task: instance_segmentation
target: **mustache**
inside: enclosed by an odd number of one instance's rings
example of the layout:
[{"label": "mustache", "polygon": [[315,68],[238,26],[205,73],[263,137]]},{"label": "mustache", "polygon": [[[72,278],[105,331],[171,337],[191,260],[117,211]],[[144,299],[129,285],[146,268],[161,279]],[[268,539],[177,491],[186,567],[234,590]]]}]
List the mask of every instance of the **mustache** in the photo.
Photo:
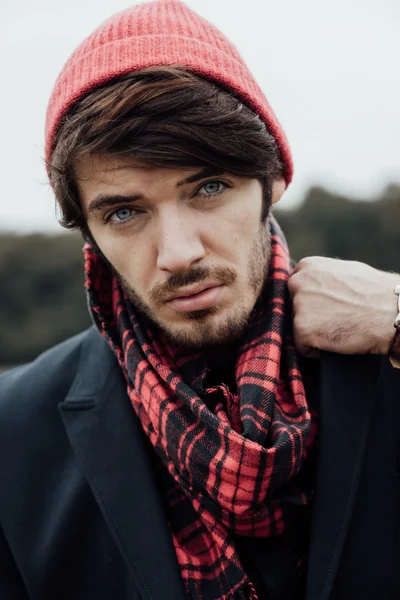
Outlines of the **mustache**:
[{"label": "mustache", "polygon": [[174,273],[169,276],[166,282],[156,285],[149,293],[150,300],[154,303],[162,303],[165,299],[176,291],[192,284],[204,281],[211,281],[223,285],[231,285],[236,279],[237,275],[235,270],[229,267],[195,267],[184,273]]}]

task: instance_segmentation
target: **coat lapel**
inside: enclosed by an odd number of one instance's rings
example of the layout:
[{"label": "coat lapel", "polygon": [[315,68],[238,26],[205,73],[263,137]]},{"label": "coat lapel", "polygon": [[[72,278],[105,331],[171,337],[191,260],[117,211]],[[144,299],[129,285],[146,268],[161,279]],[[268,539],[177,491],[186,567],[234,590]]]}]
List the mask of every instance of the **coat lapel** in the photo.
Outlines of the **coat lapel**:
[{"label": "coat lapel", "polygon": [[109,347],[94,327],[85,340],[77,376],[65,401],[59,405],[70,442],[106,521],[143,598],[155,600],[165,600],[166,589],[169,597],[175,600],[184,600],[184,595],[180,574],[162,503],[153,474],[149,450],[139,422],[130,403],[121,371]]},{"label": "coat lapel", "polygon": [[306,600],[327,600],[330,594],[348,530],[355,499],[369,431],[377,396],[377,385],[381,363],[380,356],[349,356],[326,354],[321,358],[320,414],[320,424],[316,492],[314,500],[309,559],[309,570]]}]

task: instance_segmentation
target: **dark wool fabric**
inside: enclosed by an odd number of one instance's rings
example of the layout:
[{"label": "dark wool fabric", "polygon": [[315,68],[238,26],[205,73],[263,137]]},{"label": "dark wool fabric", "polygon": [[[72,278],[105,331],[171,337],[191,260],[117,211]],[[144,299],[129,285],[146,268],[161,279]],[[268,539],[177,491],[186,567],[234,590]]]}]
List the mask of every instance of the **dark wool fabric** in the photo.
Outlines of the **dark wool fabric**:
[{"label": "dark wool fabric", "polygon": [[237,536],[268,538],[281,535],[287,530],[299,506],[310,503],[312,489],[301,484],[301,471],[315,441],[317,417],[308,405],[298,361],[292,338],[287,291],[287,281],[291,267],[287,244],[276,222],[271,216],[272,247],[270,269],[264,291],[253,311],[248,325],[238,347],[235,370],[236,389],[230,389],[224,382],[210,388],[205,387],[209,370],[202,352],[189,353],[170,344],[159,329],[136,311],[99,254],[89,244],[85,247],[86,281],[91,309],[98,328],[110,342],[126,378],[129,398],[147,436],[165,469],[166,508],[171,534],[187,597],[196,600],[245,598],[255,600],[257,594],[241,563],[233,538]]}]

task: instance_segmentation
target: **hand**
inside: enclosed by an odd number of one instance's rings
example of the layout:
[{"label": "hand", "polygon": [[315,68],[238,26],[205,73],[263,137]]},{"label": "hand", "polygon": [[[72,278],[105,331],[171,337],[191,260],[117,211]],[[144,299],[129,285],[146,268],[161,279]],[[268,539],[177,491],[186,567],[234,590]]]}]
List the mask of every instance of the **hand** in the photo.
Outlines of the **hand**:
[{"label": "hand", "polygon": [[320,257],[308,257],[300,260],[289,280],[289,291],[293,300],[294,320],[294,340],[299,353],[308,356],[317,356],[319,349],[344,354],[385,354],[389,352],[394,338],[394,323],[397,313],[397,298],[393,291],[400,282],[400,275],[381,271],[359,262]]}]

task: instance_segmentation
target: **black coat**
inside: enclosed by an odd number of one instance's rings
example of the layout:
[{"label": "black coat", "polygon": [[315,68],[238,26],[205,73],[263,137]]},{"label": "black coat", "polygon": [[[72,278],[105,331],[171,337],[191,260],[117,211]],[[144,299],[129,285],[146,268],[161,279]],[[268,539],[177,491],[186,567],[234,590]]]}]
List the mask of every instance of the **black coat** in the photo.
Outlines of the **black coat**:
[{"label": "black coat", "polygon": [[[182,583],[144,437],[127,395],[121,372],[110,349],[95,329],[91,329],[45,353],[33,363],[2,374],[0,381],[0,600],[184,600]],[[399,451],[400,431],[400,370],[393,369],[385,356],[341,356],[331,354],[321,358],[320,408],[321,420],[316,494],[313,509],[308,581],[306,600],[392,600],[400,598],[400,543],[399,539],[400,497]]]}]

